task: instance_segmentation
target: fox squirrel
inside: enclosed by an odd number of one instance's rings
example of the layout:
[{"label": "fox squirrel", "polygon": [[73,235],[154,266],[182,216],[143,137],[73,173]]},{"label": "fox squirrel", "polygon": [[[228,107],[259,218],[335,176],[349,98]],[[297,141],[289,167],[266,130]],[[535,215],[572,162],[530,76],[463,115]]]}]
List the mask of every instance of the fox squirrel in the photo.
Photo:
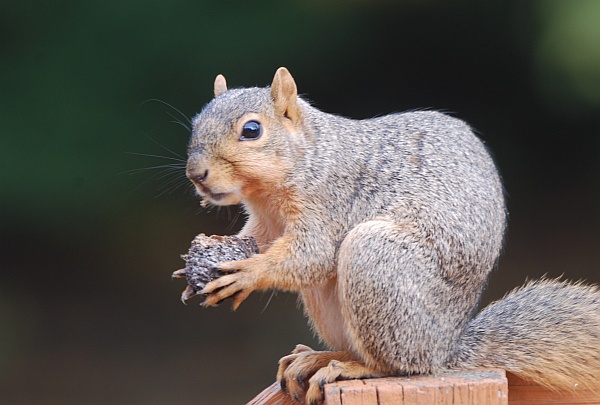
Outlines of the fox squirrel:
[{"label": "fox squirrel", "polygon": [[453,368],[499,367],[554,389],[586,388],[600,392],[600,290],[595,286],[544,279],[528,283],[473,316],[483,290],[502,249],[507,219],[501,179],[488,151],[466,123],[435,111],[417,111],[364,120],[354,120],[324,113],[297,96],[297,86],[287,68],[278,69],[270,87],[228,89],[223,75],[216,76],[213,100],[194,118],[186,173],[204,200],[215,205],[243,204],[249,216],[239,236],[254,236],[261,253],[240,261],[219,263],[220,270],[234,272],[207,283],[205,305],[211,306],[231,296],[234,310],[255,290],[276,289],[299,292],[312,327],[332,351],[316,351],[302,345],[280,360],[277,377],[283,389],[299,401],[322,402],[322,384],[339,379],[434,373]]}]

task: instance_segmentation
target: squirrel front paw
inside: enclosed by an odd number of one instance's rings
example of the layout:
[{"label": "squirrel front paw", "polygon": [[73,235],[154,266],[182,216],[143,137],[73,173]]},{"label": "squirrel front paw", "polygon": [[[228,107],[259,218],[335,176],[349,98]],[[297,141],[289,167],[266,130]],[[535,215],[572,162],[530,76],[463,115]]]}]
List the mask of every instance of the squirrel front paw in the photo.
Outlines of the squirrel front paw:
[{"label": "squirrel front paw", "polygon": [[243,260],[219,263],[215,267],[224,272],[229,272],[233,271],[233,273],[224,275],[206,284],[201,293],[208,295],[203,303],[204,306],[215,306],[223,300],[232,297],[233,299],[232,309],[236,310],[239,306],[250,294],[253,290],[268,288],[266,282],[264,266],[260,258],[261,255],[254,256]]}]

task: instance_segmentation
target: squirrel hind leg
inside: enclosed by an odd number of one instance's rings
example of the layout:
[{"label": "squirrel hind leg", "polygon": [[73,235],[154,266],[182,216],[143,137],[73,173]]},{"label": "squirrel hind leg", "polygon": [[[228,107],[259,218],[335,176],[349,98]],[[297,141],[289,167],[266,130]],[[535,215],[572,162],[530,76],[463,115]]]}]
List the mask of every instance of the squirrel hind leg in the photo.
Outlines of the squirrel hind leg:
[{"label": "squirrel hind leg", "polygon": [[372,220],[360,224],[350,231],[340,247],[338,258],[337,285],[342,314],[349,339],[353,346],[350,350],[356,358],[361,359],[368,366],[390,374],[429,374],[445,369],[464,325],[476,299],[471,300],[469,292],[461,290],[461,286],[445,282],[440,275],[436,254],[415,225],[410,223],[399,223],[383,220]]}]

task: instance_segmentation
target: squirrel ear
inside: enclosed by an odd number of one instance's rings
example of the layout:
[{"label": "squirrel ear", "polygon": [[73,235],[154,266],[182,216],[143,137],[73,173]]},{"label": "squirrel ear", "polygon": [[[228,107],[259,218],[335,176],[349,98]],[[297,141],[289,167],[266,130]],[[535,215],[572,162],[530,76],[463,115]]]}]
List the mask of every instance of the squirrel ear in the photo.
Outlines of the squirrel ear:
[{"label": "squirrel ear", "polygon": [[299,107],[297,101],[297,88],[294,79],[285,67],[280,67],[276,72],[271,85],[271,93],[274,103],[276,114],[284,116],[295,122],[299,117]]},{"label": "squirrel ear", "polygon": [[223,75],[219,74],[215,79],[214,84],[214,96],[216,97],[223,93],[227,91],[227,86],[225,77]]}]

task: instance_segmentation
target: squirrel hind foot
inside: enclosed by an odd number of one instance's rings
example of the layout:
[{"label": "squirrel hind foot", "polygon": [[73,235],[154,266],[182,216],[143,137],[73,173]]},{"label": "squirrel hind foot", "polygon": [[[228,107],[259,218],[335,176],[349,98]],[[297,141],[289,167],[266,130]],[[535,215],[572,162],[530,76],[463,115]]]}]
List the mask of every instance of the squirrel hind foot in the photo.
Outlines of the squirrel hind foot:
[{"label": "squirrel hind foot", "polygon": [[315,351],[303,345],[298,345],[291,354],[282,358],[279,362],[279,369],[277,375],[277,379],[281,386],[283,391],[287,392],[291,397],[300,402],[304,401],[310,404],[320,404],[323,400],[323,388],[325,384],[342,379],[349,379],[373,377],[383,375],[359,362],[351,360],[349,353],[342,351],[335,352],[331,351]]},{"label": "squirrel hind foot", "polygon": [[310,378],[306,395],[306,402],[310,404],[320,404],[324,399],[324,385],[339,380],[370,378],[381,377],[385,375],[373,369],[367,367],[362,363],[355,361],[343,361],[331,360],[327,366],[320,369]]}]

